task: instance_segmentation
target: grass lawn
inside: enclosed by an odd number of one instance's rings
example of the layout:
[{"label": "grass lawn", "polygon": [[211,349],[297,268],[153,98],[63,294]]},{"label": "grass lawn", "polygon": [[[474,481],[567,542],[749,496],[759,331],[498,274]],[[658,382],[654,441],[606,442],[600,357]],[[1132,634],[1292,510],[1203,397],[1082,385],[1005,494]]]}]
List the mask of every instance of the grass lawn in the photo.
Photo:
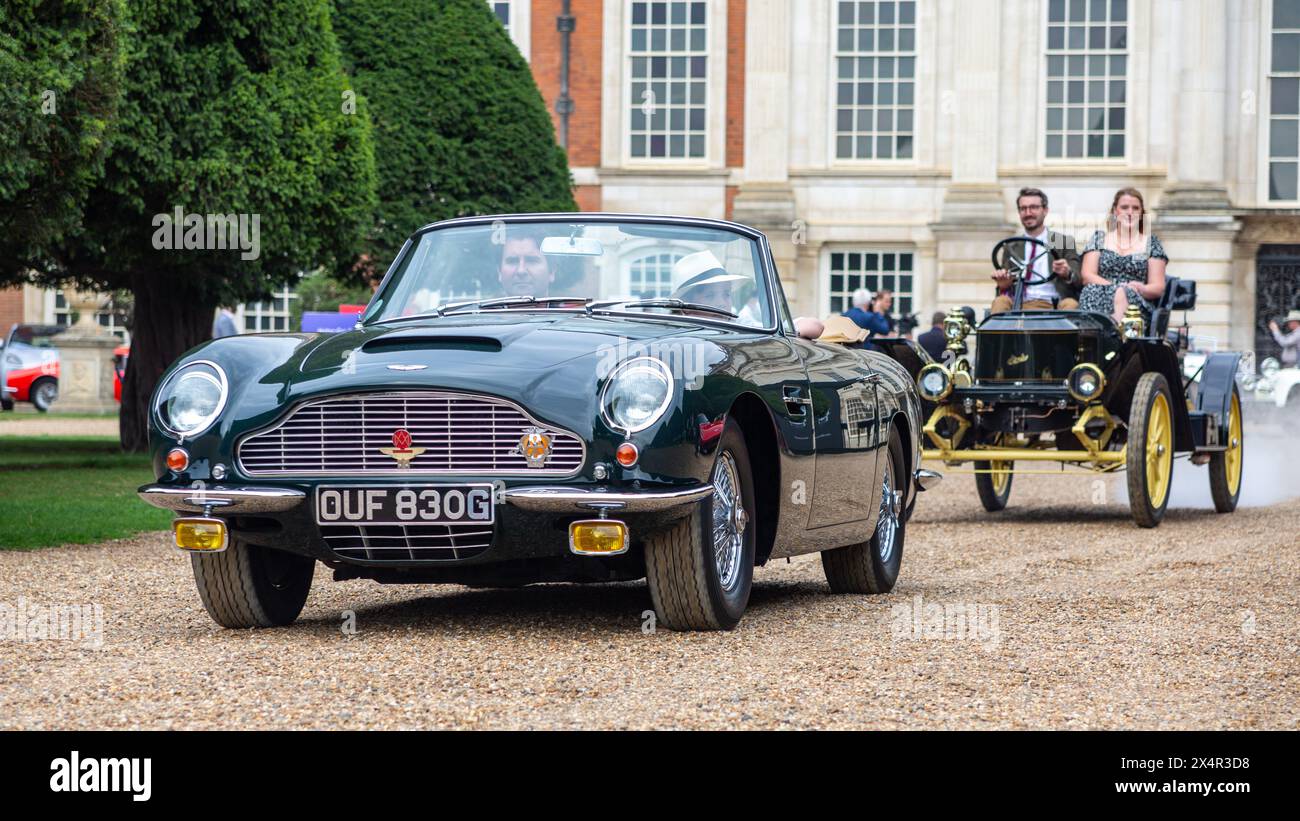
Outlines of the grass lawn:
[{"label": "grass lawn", "polygon": [[30,549],[70,543],[89,543],[132,535],[138,532],[169,529],[171,513],[148,506],[136,496],[136,488],[155,479],[146,455],[121,453],[116,439],[88,437],[24,437],[0,436],[0,549]]}]

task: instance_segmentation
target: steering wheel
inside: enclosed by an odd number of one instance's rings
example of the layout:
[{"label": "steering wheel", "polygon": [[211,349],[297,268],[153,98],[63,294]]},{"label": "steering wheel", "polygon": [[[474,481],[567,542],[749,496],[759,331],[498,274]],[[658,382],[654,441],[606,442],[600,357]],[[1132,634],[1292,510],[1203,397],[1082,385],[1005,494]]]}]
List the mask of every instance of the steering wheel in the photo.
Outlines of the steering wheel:
[{"label": "steering wheel", "polygon": [[[1046,275],[1037,274],[1036,263],[1045,255],[1050,257],[1051,247],[1042,240],[1026,236],[1018,236],[1002,240],[994,246],[991,256],[993,268],[998,271],[1002,266],[1002,249],[1008,246],[1007,259],[1010,266],[1008,270],[1015,286],[1013,310],[1020,310],[1023,304],[1024,292],[1027,286],[1045,284],[1051,281],[1054,276],[1049,266]],[[1026,244],[1035,246],[1037,250],[1027,259],[1023,259]],[[1013,268],[1019,268],[1018,274]]]}]

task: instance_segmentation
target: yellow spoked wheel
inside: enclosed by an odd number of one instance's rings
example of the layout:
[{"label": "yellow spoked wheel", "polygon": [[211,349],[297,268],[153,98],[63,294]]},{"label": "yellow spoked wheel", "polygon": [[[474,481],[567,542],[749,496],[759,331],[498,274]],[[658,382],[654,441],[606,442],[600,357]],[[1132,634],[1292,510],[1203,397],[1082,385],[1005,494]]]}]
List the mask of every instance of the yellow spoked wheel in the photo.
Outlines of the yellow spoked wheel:
[{"label": "yellow spoked wheel", "polygon": [[1162,520],[1168,504],[1172,476],[1174,448],[1174,429],[1169,386],[1164,376],[1158,373],[1147,373],[1140,378],[1133,398],[1129,416],[1127,454],[1127,480],[1131,509],[1138,526],[1155,528]]},{"label": "yellow spoked wheel", "polygon": [[[1014,474],[1014,461],[978,461],[973,464],[976,471],[976,485],[981,502],[987,512],[997,512],[1005,509],[1009,498]],[[1004,441],[1000,437],[995,444],[1000,446]]]},{"label": "yellow spoked wheel", "polygon": [[1226,435],[1226,447],[1224,451],[1212,454],[1209,465],[1211,491],[1216,510],[1220,513],[1232,512],[1236,509],[1240,494],[1242,481],[1244,448],[1243,439],[1243,425],[1240,396],[1235,384],[1229,407],[1229,418],[1224,420],[1223,429]]}]

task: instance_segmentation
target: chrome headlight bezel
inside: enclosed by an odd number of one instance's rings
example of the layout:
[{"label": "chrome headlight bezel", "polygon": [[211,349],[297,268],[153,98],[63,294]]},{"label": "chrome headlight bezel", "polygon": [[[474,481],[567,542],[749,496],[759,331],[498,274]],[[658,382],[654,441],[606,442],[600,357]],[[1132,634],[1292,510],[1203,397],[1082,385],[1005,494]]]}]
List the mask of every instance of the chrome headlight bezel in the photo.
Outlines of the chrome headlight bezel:
[{"label": "chrome headlight bezel", "polygon": [[[161,428],[181,441],[195,437],[209,430],[225,409],[229,396],[229,381],[223,368],[211,360],[196,360],[176,369],[158,390],[153,410],[156,419]],[[218,390],[218,398],[212,409],[203,415],[197,424],[186,429],[176,425],[168,408],[168,404],[174,397],[180,385],[186,379],[202,379],[216,386]]]},{"label": "chrome headlight bezel", "polygon": [[[1105,375],[1099,367],[1091,363],[1081,363],[1072,368],[1067,376],[1066,385],[1068,391],[1075,400],[1085,404],[1090,404],[1099,400],[1105,389],[1106,383]],[[1096,387],[1091,393],[1086,393],[1080,389],[1078,382],[1085,374],[1095,377]]]},{"label": "chrome headlight bezel", "polygon": [[[630,359],[618,365],[610,374],[601,392],[599,403],[601,417],[609,428],[629,435],[645,430],[660,421],[673,399],[675,383],[671,372],[666,364],[654,357],[644,356]],[[617,418],[618,412],[610,407],[610,394],[618,388],[620,381],[635,375],[650,375],[662,384],[662,396],[649,403],[655,409],[642,420],[634,423],[627,419]]]},{"label": "chrome headlight bezel", "polygon": [[[932,363],[925,366],[918,372],[916,381],[918,393],[922,398],[932,402],[938,402],[947,398],[952,392],[954,385],[953,375],[944,365],[937,363]],[[926,388],[925,383],[928,375],[937,373],[943,377],[943,385],[940,391],[931,391]]]}]

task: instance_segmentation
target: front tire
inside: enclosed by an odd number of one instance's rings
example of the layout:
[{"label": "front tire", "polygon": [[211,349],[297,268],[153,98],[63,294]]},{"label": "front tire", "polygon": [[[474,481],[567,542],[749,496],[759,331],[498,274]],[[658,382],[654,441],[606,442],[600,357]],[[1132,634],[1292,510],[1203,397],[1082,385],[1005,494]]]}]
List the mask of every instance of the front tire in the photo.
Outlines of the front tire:
[{"label": "front tire", "polygon": [[1126,458],[1128,490],[1132,514],[1139,527],[1150,528],[1160,525],[1167,509],[1172,481],[1174,446],[1174,426],[1171,395],[1167,380],[1161,373],[1149,372],[1139,378],[1130,409]]},{"label": "front tire", "polygon": [[46,377],[38,380],[31,386],[30,395],[32,403],[39,412],[47,412],[58,397],[58,383],[52,378]]},{"label": "front tire", "polygon": [[311,585],[315,564],[312,558],[248,544],[232,538],[226,551],[208,554],[191,554],[192,568],[197,588],[205,608],[215,623],[227,628],[277,627],[291,624],[302,611]]},{"label": "front tire", "polygon": [[905,464],[903,442],[897,429],[893,428],[890,435],[888,458],[881,478],[882,490],[877,526],[869,541],[821,552],[823,569],[832,593],[881,594],[892,591],[900,572],[904,543],[906,519],[902,514],[902,504],[905,494]]},{"label": "front tire", "polygon": [[1210,486],[1215,508],[1218,513],[1227,513],[1235,511],[1240,495],[1243,472],[1244,449],[1243,444],[1243,426],[1240,396],[1236,385],[1234,385],[1230,405],[1230,412],[1226,427],[1229,445],[1225,451],[1212,453],[1209,465]]},{"label": "front tire", "polygon": [[737,423],[728,419],[721,437],[711,479],[715,491],[708,503],[709,519],[703,519],[700,509],[647,539],[645,549],[647,583],[658,623],[672,630],[730,630],[738,624],[747,606],[752,584],[755,552],[754,497],[752,473],[745,443]]},{"label": "front tire", "polygon": [[[1000,512],[1006,508],[1011,491],[1014,474],[1014,462],[992,461],[975,461],[974,466],[976,471],[975,482],[980,501],[987,512]],[[1003,443],[1000,436],[994,446],[999,448]]]}]

